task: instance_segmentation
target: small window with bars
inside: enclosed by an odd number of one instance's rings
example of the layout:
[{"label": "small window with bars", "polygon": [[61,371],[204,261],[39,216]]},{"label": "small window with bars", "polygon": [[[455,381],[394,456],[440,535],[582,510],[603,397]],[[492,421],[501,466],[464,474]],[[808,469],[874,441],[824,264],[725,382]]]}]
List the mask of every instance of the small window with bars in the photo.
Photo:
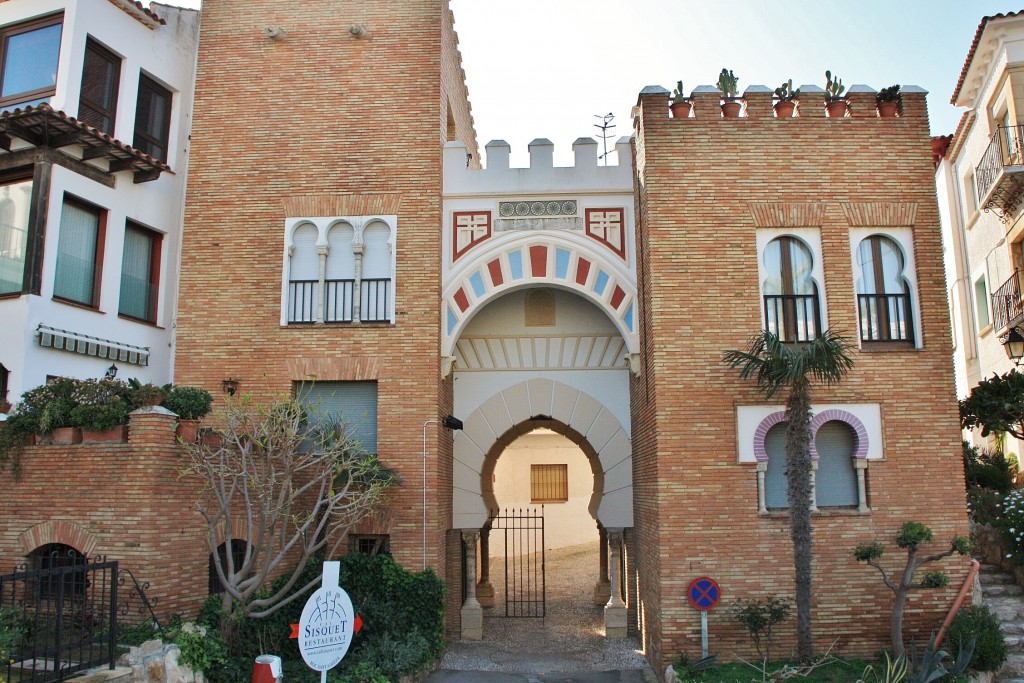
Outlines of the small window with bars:
[{"label": "small window with bars", "polygon": [[532,464],[531,469],[531,503],[555,503],[568,501],[567,464]]},{"label": "small window with bars", "polygon": [[390,546],[390,537],[386,534],[352,534],[349,538],[349,549],[350,553],[357,553],[371,556],[382,555],[391,555]]}]

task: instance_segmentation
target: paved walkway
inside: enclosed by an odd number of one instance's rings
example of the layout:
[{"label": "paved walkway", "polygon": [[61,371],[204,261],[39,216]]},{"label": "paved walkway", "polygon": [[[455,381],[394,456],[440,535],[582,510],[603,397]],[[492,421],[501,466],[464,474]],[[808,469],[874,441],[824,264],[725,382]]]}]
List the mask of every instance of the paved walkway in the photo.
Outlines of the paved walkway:
[{"label": "paved walkway", "polygon": [[[547,610],[545,619],[513,619],[489,615],[501,611],[504,599],[501,581],[494,581],[496,607],[485,612],[483,641],[450,641],[439,670],[427,678],[427,683],[652,683],[658,681],[644,658],[636,638],[609,640],[603,636],[603,607],[593,603],[593,589],[598,576],[597,542],[547,552],[545,559],[547,570]],[[504,570],[500,563],[492,564],[491,577],[504,577]]]}]

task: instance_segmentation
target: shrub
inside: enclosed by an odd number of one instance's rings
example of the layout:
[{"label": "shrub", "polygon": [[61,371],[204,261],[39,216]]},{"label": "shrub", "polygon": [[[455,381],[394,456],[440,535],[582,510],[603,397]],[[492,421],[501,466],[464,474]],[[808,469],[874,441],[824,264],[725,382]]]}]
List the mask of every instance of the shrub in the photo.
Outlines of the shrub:
[{"label": "shrub", "polygon": [[[759,600],[738,600],[732,607],[733,618],[745,626],[759,654],[764,662],[770,661],[773,627],[787,618],[791,610],[791,605],[787,599],[770,595],[763,601]],[[762,641],[765,645],[762,651]]]},{"label": "shrub", "polygon": [[180,647],[180,661],[195,671],[214,672],[220,669],[228,663],[227,648],[216,629],[208,629],[201,625],[193,624],[185,624],[168,632],[168,636]]},{"label": "shrub", "polygon": [[158,406],[162,404],[165,398],[167,393],[165,389],[159,386],[148,383],[144,384],[133,378],[128,383],[130,388],[129,401],[133,410],[140,408],[151,406]]},{"label": "shrub", "polygon": [[968,642],[971,638],[975,637],[975,646],[970,666],[977,671],[998,671],[1007,659],[1008,653],[999,622],[987,605],[965,607],[960,610],[951,624],[946,637],[953,656],[959,653],[959,644]]},{"label": "shrub", "polygon": [[968,488],[977,487],[993,490],[1005,494],[1013,489],[1017,474],[1017,464],[1014,458],[999,451],[992,451],[973,446],[965,440],[962,445],[965,475],[965,481]]},{"label": "shrub", "polygon": [[25,433],[47,434],[58,428],[71,426],[71,411],[75,404],[73,396],[81,381],[67,378],[59,378],[23,393],[21,399],[8,420],[7,428],[11,428],[13,419],[15,427]]},{"label": "shrub", "polygon": [[998,505],[1000,513],[995,522],[995,526],[1002,531],[1004,549],[1008,557],[1013,559],[1019,564],[1024,564],[1024,490],[1016,490],[1006,495]]},{"label": "shrub", "polygon": [[212,395],[203,388],[187,386],[176,386],[169,390],[163,404],[165,408],[177,414],[180,419],[187,420],[198,420],[203,418],[211,411],[213,399]]},{"label": "shrub", "polygon": [[998,520],[1001,514],[1000,505],[1003,499],[1003,495],[995,491],[979,488],[972,488],[967,491],[967,502],[968,512],[972,521],[978,524],[997,526]]},{"label": "shrub", "polygon": [[0,670],[5,670],[17,651],[20,642],[25,633],[25,627],[26,617],[21,611],[14,608],[0,607]]}]

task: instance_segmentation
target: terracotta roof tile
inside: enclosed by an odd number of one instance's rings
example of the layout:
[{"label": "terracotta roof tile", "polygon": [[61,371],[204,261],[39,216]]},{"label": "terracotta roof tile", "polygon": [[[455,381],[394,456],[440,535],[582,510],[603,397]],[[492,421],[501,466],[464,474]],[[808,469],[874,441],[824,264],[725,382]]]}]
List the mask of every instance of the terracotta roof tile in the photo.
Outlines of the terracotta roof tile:
[{"label": "terracotta roof tile", "polygon": [[133,7],[152,20],[162,25],[166,24],[165,20],[159,16],[148,7],[144,5],[139,0],[108,0],[112,3],[128,11],[128,7],[135,6]]},{"label": "terracotta roof tile", "polygon": [[950,101],[954,105],[961,89],[985,28],[988,22],[997,19],[1013,17],[1024,14],[1024,10],[1019,11],[1003,13],[983,17],[977,29],[969,50],[958,81]]}]

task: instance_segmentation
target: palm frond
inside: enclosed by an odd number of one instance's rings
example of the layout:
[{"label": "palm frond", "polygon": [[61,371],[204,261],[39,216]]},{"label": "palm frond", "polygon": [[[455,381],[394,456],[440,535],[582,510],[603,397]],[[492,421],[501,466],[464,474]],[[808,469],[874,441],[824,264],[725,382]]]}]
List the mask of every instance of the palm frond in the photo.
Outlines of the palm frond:
[{"label": "palm frond", "polygon": [[731,368],[739,370],[740,379],[754,379],[766,398],[770,398],[781,389],[813,380],[828,385],[833,385],[841,381],[853,366],[853,361],[847,354],[849,344],[844,337],[825,331],[822,336],[807,344],[796,346],[782,342],[778,336],[766,330],[762,330],[750,337],[747,350],[728,350],[723,353],[723,362]]}]

